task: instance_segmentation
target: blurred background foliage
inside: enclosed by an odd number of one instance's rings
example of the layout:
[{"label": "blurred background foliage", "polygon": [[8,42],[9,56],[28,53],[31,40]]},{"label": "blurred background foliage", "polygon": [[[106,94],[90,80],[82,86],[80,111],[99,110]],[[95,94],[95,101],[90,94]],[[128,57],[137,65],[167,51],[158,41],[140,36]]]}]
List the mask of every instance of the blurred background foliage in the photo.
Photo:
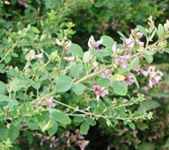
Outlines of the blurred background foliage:
[{"label": "blurred background foliage", "polygon": [[[49,32],[54,36],[62,38],[65,36],[78,43],[85,48],[90,35],[94,35],[97,39],[100,35],[105,34],[112,36],[116,40],[120,41],[118,31],[120,31],[127,35],[132,28],[139,24],[144,25],[150,15],[155,19],[156,23],[162,23],[169,18],[169,0],[0,0],[0,40],[6,35],[13,31],[18,31],[29,25],[36,26],[41,31]],[[131,149],[146,150],[165,150],[169,149],[169,71],[169,54],[158,54],[154,61],[163,72],[165,72],[165,78],[158,89],[155,90],[148,94],[154,101],[150,103],[144,103],[142,108],[147,109],[152,109],[157,108],[154,110],[154,116],[153,120],[144,122],[138,122],[137,126],[137,130],[132,131],[122,126],[120,130],[115,129],[105,130],[104,125],[100,126],[96,126],[92,129],[90,131],[87,137],[90,141],[89,148],[93,150],[102,148],[102,150],[112,149],[127,150]],[[22,136],[29,140],[30,133],[27,134]]]}]

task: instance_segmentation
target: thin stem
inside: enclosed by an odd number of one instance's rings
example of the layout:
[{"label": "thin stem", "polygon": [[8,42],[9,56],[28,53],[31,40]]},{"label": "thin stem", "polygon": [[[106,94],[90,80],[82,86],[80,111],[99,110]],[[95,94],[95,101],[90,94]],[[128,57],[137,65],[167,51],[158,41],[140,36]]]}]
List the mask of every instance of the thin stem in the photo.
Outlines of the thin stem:
[{"label": "thin stem", "polygon": [[112,65],[106,67],[105,68],[98,71],[94,72],[90,74],[88,74],[80,79],[76,81],[75,80],[75,84],[77,84],[83,82],[96,76],[101,73],[106,69],[112,68],[114,66]]}]

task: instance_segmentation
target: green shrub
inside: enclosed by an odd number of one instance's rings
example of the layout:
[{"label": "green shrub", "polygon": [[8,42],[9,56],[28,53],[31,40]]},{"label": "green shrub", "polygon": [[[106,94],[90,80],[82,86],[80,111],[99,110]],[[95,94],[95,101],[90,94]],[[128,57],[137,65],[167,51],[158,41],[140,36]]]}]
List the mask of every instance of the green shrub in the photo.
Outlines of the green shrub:
[{"label": "green shrub", "polygon": [[[117,44],[111,37],[104,35],[97,42],[92,35],[88,42],[88,50],[84,52],[79,45],[71,42],[68,38],[72,33],[71,28],[67,27],[63,32],[59,32],[57,39],[54,33],[47,30],[44,26],[46,21],[42,22],[42,28],[40,31],[37,27],[29,25],[27,27],[15,32],[6,32],[1,41],[1,57],[0,64],[1,70],[4,80],[0,82],[1,86],[0,101],[0,112],[1,136],[2,146],[7,139],[15,144],[21,132],[31,131],[31,135],[36,132],[48,134],[50,136],[62,134],[66,130],[79,128],[80,134],[85,135],[91,127],[100,122],[107,128],[118,128],[119,122],[135,130],[135,123],[139,120],[146,120],[152,118],[152,114],[149,110],[159,107],[153,102],[152,106],[145,107],[145,103],[150,103],[144,95],[144,92],[151,89],[158,84],[161,79],[162,75],[161,71],[156,70],[154,66],[147,66],[147,64],[151,64],[153,60],[153,55],[158,52],[168,52],[166,39],[169,37],[169,22],[167,21],[164,26],[160,24],[156,29],[152,18],[149,18],[149,27],[147,28],[140,26],[133,30],[128,38],[122,35],[122,43]],[[145,43],[140,39],[145,38]],[[157,40],[152,43],[153,38]]]}]

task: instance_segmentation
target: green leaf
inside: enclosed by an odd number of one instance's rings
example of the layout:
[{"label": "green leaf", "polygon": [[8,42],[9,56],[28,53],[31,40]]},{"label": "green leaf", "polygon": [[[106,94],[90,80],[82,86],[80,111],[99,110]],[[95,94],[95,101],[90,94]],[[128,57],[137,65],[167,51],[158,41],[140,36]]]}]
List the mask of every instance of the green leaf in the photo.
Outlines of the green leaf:
[{"label": "green leaf", "polygon": [[70,71],[70,75],[75,78],[78,78],[83,72],[83,66],[84,65],[75,63],[71,66]]},{"label": "green leaf", "polygon": [[36,117],[32,117],[30,118],[25,121],[27,126],[28,126],[29,129],[34,130],[38,130],[39,128],[39,124],[37,123],[39,123],[37,118]]},{"label": "green leaf", "polygon": [[20,121],[17,121],[13,123],[12,124],[8,130],[8,137],[12,140],[10,141],[15,141],[16,139],[19,135],[20,130],[19,132],[20,126]]},{"label": "green leaf", "polygon": [[165,148],[169,148],[169,138],[168,138],[165,143],[163,147]]},{"label": "green leaf", "polygon": [[137,28],[139,31],[145,35],[147,35],[147,33],[146,28],[142,27],[144,26],[138,25]]},{"label": "green leaf", "polygon": [[155,150],[155,145],[152,143],[143,143],[138,146],[138,150]]},{"label": "green leaf", "polygon": [[67,92],[67,91],[71,89],[72,85],[72,80],[69,76],[63,75],[59,76],[58,78],[55,82],[56,92],[61,93]]},{"label": "green leaf", "polygon": [[106,124],[108,127],[112,127],[112,123],[110,119],[106,119]]},{"label": "green leaf", "polygon": [[0,141],[4,140],[8,138],[8,128],[5,127],[1,125],[0,128],[0,133],[1,137],[0,135]]},{"label": "green leaf", "polygon": [[81,124],[84,120],[84,117],[78,116],[76,116],[73,118],[73,122],[76,126],[77,125]]},{"label": "green leaf", "polygon": [[72,53],[72,56],[81,57],[83,56],[83,50],[82,49],[78,44],[72,43],[71,46],[68,51],[71,55]]},{"label": "green leaf", "polygon": [[52,136],[57,132],[58,128],[58,123],[56,121],[52,121],[51,124],[52,124],[51,128],[48,129],[48,133],[51,137]]},{"label": "green leaf", "polygon": [[92,104],[93,111],[95,114],[99,114],[104,112],[107,106],[106,106],[104,102],[100,101]]},{"label": "green leaf", "polygon": [[60,6],[62,2],[62,0],[45,0],[45,7],[48,9],[53,9]]},{"label": "green leaf", "polygon": [[126,95],[128,91],[128,87],[126,83],[122,81],[113,81],[112,84],[113,91],[116,95],[125,96]]},{"label": "green leaf", "polygon": [[56,122],[60,123],[60,125],[64,127],[69,124],[71,123],[71,121],[67,114],[59,110],[53,109],[51,109],[49,110],[51,119],[56,121]]},{"label": "green leaf", "polygon": [[6,92],[6,84],[0,81],[0,94],[5,94]]},{"label": "green leaf", "polygon": [[80,132],[82,135],[86,135],[87,134],[90,127],[91,126],[87,123],[89,122],[84,121],[86,122],[83,122],[80,126]]},{"label": "green leaf", "polygon": [[144,53],[144,57],[149,64],[153,62],[153,53],[148,51],[145,51]]},{"label": "green leaf", "polygon": [[82,95],[84,92],[86,88],[83,84],[80,83],[78,84],[73,85],[73,89],[72,87],[73,92],[77,95]]},{"label": "green leaf", "polygon": [[96,121],[93,119],[88,117],[87,119],[86,117],[86,120],[90,126],[92,126],[96,125]]},{"label": "green leaf", "polygon": [[11,91],[16,91],[14,92],[21,90],[22,89],[26,89],[31,85],[31,81],[26,79],[23,79],[16,78],[12,79],[9,83],[9,87]]},{"label": "green leaf", "polygon": [[139,58],[137,57],[132,60],[131,61],[128,67],[128,69],[129,71],[138,67],[139,65]]},{"label": "green leaf", "polygon": [[130,121],[128,122],[127,123],[127,124],[130,128],[134,130],[136,127],[134,123]]},{"label": "green leaf", "polygon": [[14,106],[18,105],[18,104],[17,100],[9,98],[8,96],[2,95],[0,93],[0,107],[2,107],[8,105],[8,107],[12,108]]},{"label": "green leaf", "polygon": [[139,109],[138,107],[138,112],[145,112],[156,108],[160,107],[160,104],[156,101],[152,100],[149,100],[145,101],[141,103]]},{"label": "green leaf", "polygon": [[[107,47],[106,48],[111,48],[114,42],[114,41],[110,36],[104,35],[100,38],[103,40],[103,45]],[[111,50],[112,49],[110,49],[110,50]]]},{"label": "green leaf", "polygon": [[164,38],[165,32],[165,30],[163,26],[161,25],[163,24],[160,24],[158,25],[157,34],[160,39],[163,38]]},{"label": "green leaf", "polygon": [[43,133],[44,132],[46,131],[52,127],[52,121],[50,120],[44,120],[44,121],[40,123],[40,127]]},{"label": "green leaf", "polygon": [[83,62],[86,63],[90,62],[90,61],[93,57],[93,55],[91,51],[86,51],[83,56]]},{"label": "green leaf", "polygon": [[100,85],[107,88],[110,86],[110,81],[108,79],[102,78],[98,78],[98,80],[96,82]]}]

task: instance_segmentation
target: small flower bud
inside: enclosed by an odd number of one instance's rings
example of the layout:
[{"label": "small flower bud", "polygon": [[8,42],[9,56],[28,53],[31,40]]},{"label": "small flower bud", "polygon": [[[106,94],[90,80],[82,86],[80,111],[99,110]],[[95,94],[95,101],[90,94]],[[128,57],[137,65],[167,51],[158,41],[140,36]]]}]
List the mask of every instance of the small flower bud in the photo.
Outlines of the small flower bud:
[{"label": "small flower bud", "polygon": [[168,19],[164,25],[164,27],[165,31],[169,31],[169,21]]},{"label": "small flower bud", "polygon": [[70,56],[68,57],[64,57],[64,61],[65,60],[69,62],[71,62],[75,61],[75,57],[74,56]]},{"label": "small flower bud", "polygon": [[117,50],[117,44],[115,42],[112,47],[112,51],[114,54]]}]

